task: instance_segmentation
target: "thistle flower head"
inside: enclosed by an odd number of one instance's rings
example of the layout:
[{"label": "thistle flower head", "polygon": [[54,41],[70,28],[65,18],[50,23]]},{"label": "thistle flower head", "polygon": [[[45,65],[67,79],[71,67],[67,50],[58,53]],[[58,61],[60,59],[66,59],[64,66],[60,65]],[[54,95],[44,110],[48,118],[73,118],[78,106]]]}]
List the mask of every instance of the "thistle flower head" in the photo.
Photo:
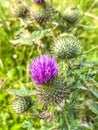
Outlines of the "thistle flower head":
[{"label": "thistle flower head", "polygon": [[52,79],[56,76],[58,72],[58,68],[56,60],[54,57],[50,57],[47,55],[41,55],[38,59],[38,57],[33,60],[30,68],[29,69],[29,70],[31,73],[32,78],[35,80],[35,84],[37,84],[38,85],[47,83],[48,81]]},{"label": "thistle flower head", "polygon": [[46,0],[34,0],[34,2],[39,4],[40,3],[44,2]]}]

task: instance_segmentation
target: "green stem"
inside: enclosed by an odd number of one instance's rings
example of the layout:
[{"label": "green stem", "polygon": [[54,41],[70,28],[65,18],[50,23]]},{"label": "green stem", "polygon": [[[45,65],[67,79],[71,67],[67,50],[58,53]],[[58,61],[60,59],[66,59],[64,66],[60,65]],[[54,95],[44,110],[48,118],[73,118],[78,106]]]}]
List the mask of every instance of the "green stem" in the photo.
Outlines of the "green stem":
[{"label": "green stem", "polygon": [[90,52],[96,49],[97,47],[98,49],[98,45],[94,47],[89,50],[82,53],[80,54],[85,54]]},{"label": "green stem", "polygon": [[96,20],[98,20],[98,17],[88,12],[84,13],[84,15],[92,18]]},{"label": "green stem", "polygon": [[98,86],[98,81],[97,83],[94,79],[90,78],[90,79],[94,84],[97,88]]},{"label": "green stem", "polygon": [[64,129],[62,130],[71,130],[70,127],[66,114],[63,112],[62,113],[62,117],[63,127]]},{"label": "green stem", "polygon": [[70,126],[68,121],[66,115],[64,115],[65,119],[68,129],[69,130],[70,130]]},{"label": "green stem", "polygon": [[8,79],[8,77],[7,77],[4,82],[0,85],[0,89],[2,89],[2,88],[5,84]]}]

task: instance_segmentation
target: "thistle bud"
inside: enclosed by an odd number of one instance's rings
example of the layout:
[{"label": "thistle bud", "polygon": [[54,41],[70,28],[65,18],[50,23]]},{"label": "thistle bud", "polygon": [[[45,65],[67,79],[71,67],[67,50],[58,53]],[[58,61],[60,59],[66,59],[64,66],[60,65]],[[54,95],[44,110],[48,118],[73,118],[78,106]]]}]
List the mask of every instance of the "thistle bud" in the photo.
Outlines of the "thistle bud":
[{"label": "thistle bud", "polygon": [[50,20],[53,15],[54,11],[53,7],[48,3],[44,2],[43,2],[39,4],[35,3],[33,3],[32,12],[32,17],[37,23],[41,25],[41,24],[45,24],[46,22]]},{"label": "thistle bud", "polygon": [[55,53],[55,56],[61,58],[61,59],[65,59],[68,58],[66,59],[75,58],[78,56],[79,51],[79,47],[77,39],[75,37],[67,36],[65,37],[59,38],[56,42],[53,48],[53,50],[52,51],[54,55]]},{"label": "thistle bud", "polygon": [[79,19],[80,13],[79,9],[75,7],[68,7],[65,11],[64,16],[65,20],[70,23],[73,24],[75,24],[78,20]]},{"label": "thistle bud", "polygon": [[19,18],[26,18],[28,16],[29,12],[28,6],[26,5],[27,4],[21,1],[13,1],[11,11],[12,15]]},{"label": "thistle bud", "polygon": [[27,111],[32,105],[32,100],[30,96],[25,96],[23,97],[19,97],[14,100],[12,104],[12,107],[15,112],[15,113],[20,114],[21,114]]}]

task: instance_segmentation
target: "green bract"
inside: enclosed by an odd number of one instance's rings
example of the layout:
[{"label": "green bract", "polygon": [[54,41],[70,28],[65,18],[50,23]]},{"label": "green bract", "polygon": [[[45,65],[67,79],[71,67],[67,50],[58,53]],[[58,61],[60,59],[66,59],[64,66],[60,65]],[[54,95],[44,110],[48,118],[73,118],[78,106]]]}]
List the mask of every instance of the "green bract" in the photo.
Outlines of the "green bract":
[{"label": "green bract", "polygon": [[12,4],[12,7],[11,11],[14,16],[18,18],[26,18],[29,14],[29,10],[27,5],[25,5],[27,4],[21,1],[19,2],[15,1],[17,2],[14,1]]},{"label": "green bract", "polygon": [[19,97],[14,100],[12,104],[12,107],[15,112],[15,113],[20,114],[21,114],[27,111],[32,105],[32,100],[30,96],[25,96],[23,97]]},{"label": "green bract", "polygon": [[65,10],[64,15],[65,20],[72,24],[76,23],[78,21],[80,14],[80,12],[78,8],[73,7],[69,7]]},{"label": "green bract", "polygon": [[49,22],[49,18],[50,20],[52,16],[54,12],[54,11],[53,7],[49,4],[45,2],[44,2],[40,4],[33,3],[32,12],[32,16],[35,21],[40,24],[44,24],[43,23],[45,24],[48,20]]},{"label": "green bract", "polygon": [[65,37],[58,38],[58,39],[55,43],[55,45],[54,45],[52,50],[53,54],[56,54],[54,55],[62,59],[66,59],[67,57],[67,59],[72,58],[76,58],[78,55],[79,51],[79,47],[77,39],[74,37],[67,36]]},{"label": "green bract", "polygon": [[67,82],[62,77],[58,76],[52,80],[47,84],[41,87],[39,88],[41,88],[40,91],[41,92],[39,98],[42,103],[46,106],[49,106],[50,104],[54,105],[52,104],[58,104],[62,102],[65,98],[66,97],[68,96],[69,92],[69,90],[67,90]]}]

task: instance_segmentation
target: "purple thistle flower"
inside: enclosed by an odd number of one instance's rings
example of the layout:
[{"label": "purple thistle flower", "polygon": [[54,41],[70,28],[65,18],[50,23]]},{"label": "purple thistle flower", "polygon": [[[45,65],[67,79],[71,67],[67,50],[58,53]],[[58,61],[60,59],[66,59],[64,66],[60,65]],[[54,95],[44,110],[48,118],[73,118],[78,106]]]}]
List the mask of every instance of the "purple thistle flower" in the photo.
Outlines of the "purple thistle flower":
[{"label": "purple thistle flower", "polygon": [[41,55],[38,59],[38,57],[33,60],[31,66],[30,65],[29,70],[31,73],[32,78],[35,80],[35,84],[40,85],[41,84],[45,84],[46,83],[57,75],[58,71],[58,67],[55,57],[50,57],[47,55]]},{"label": "purple thistle flower", "polygon": [[40,3],[45,2],[45,0],[34,0],[34,2],[39,4]]}]

